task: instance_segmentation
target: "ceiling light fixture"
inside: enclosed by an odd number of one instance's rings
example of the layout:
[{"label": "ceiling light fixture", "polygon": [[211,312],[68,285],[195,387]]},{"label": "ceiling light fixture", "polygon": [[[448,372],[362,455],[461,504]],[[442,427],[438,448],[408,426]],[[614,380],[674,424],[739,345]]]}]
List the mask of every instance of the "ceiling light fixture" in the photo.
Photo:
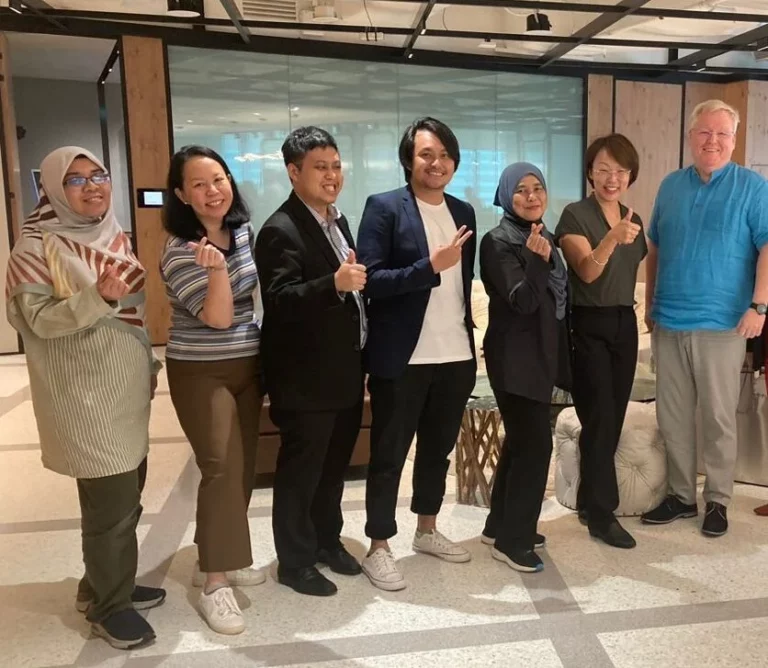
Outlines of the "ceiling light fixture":
[{"label": "ceiling light fixture", "polygon": [[167,15],[182,18],[195,18],[200,16],[203,12],[203,0],[167,0]]},{"label": "ceiling light fixture", "polygon": [[536,12],[536,13],[528,15],[526,20],[527,24],[526,32],[536,34],[550,34],[552,31],[552,26],[546,14]]},{"label": "ceiling light fixture", "polygon": [[9,4],[9,8],[14,12],[18,14],[22,14],[22,10],[23,6],[20,0],[10,0]]},{"label": "ceiling light fixture", "polygon": [[483,41],[478,44],[478,49],[495,50],[497,47],[497,43],[489,38],[485,38]]}]

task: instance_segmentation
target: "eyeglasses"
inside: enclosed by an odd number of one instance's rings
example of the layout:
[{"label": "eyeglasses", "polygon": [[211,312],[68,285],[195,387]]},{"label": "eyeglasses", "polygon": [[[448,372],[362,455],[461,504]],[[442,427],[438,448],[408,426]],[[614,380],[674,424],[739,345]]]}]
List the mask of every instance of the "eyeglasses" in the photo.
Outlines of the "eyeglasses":
[{"label": "eyeglasses", "polygon": [[82,188],[89,182],[96,186],[104,185],[111,181],[110,174],[105,173],[91,175],[90,177],[79,176],[75,176],[68,178],[63,181],[63,185],[66,187],[73,187]]},{"label": "eyeglasses", "polygon": [[736,134],[732,132],[718,132],[707,130],[696,130],[695,135],[702,141],[706,141],[713,138],[723,141],[727,140],[733,137]]},{"label": "eyeglasses", "polygon": [[610,176],[614,176],[621,179],[628,178],[631,174],[631,170],[627,169],[610,170],[602,168],[593,171],[594,175],[598,176],[600,179],[604,179]]}]

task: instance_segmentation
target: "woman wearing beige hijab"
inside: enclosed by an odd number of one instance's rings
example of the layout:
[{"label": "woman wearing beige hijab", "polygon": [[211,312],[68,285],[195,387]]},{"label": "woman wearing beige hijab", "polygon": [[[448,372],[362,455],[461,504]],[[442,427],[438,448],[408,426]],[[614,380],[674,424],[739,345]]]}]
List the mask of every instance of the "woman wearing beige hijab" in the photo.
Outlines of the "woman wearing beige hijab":
[{"label": "woman wearing beige hijab", "polygon": [[138,553],[136,528],[141,511],[140,495],[146,468],[150,399],[156,383],[157,367],[144,326],[144,293],[145,271],[132,252],[129,241],[114,216],[110,178],[101,162],[90,151],[77,147],[64,147],[50,153],[41,163],[41,201],[24,224],[8,264],[6,286],[8,320],[23,337],[44,467],[76,479],[81,509],[82,543],[85,573],[78,589],[76,605],[91,623],[93,632],[118,649],[132,649],[148,643],[156,637],[152,628],[137,611],[163,603],[165,590],[135,586]]}]

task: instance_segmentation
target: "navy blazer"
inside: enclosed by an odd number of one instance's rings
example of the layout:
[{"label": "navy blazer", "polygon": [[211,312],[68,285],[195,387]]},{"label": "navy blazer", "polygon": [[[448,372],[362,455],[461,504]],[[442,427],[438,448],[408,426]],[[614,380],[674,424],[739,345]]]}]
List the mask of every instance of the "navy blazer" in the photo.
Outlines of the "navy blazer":
[{"label": "navy blazer", "polygon": [[[431,290],[440,284],[440,275],[434,273],[429,258],[429,249],[423,222],[413,193],[409,186],[392,191],[370,196],[367,200],[359,228],[357,256],[359,261],[367,267],[367,282],[364,294],[368,301],[368,337],[364,352],[366,371],[370,374],[386,378],[395,378],[404,372],[418,342]],[[473,232],[463,247],[461,260],[465,303],[465,322],[473,356],[475,355],[471,306],[471,293],[477,240],[475,212],[470,204],[446,194],[445,199],[457,228],[463,225]]]}]

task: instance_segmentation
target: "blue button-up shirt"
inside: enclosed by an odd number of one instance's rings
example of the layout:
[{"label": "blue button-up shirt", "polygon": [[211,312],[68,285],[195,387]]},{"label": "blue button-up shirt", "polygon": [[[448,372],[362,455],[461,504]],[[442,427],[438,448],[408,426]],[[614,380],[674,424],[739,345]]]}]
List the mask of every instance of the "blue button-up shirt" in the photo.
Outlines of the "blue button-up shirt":
[{"label": "blue button-up shirt", "polygon": [[732,162],[712,174],[710,182],[704,183],[693,166],[674,172],[666,177],[660,186],[651,220],[648,236],[658,249],[658,267],[652,310],[652,319],[664,328],[681,331],[700,330],[729,330],[735,328],[752,301],[759,250],[768,242],[768,182],[759,174]]}]

